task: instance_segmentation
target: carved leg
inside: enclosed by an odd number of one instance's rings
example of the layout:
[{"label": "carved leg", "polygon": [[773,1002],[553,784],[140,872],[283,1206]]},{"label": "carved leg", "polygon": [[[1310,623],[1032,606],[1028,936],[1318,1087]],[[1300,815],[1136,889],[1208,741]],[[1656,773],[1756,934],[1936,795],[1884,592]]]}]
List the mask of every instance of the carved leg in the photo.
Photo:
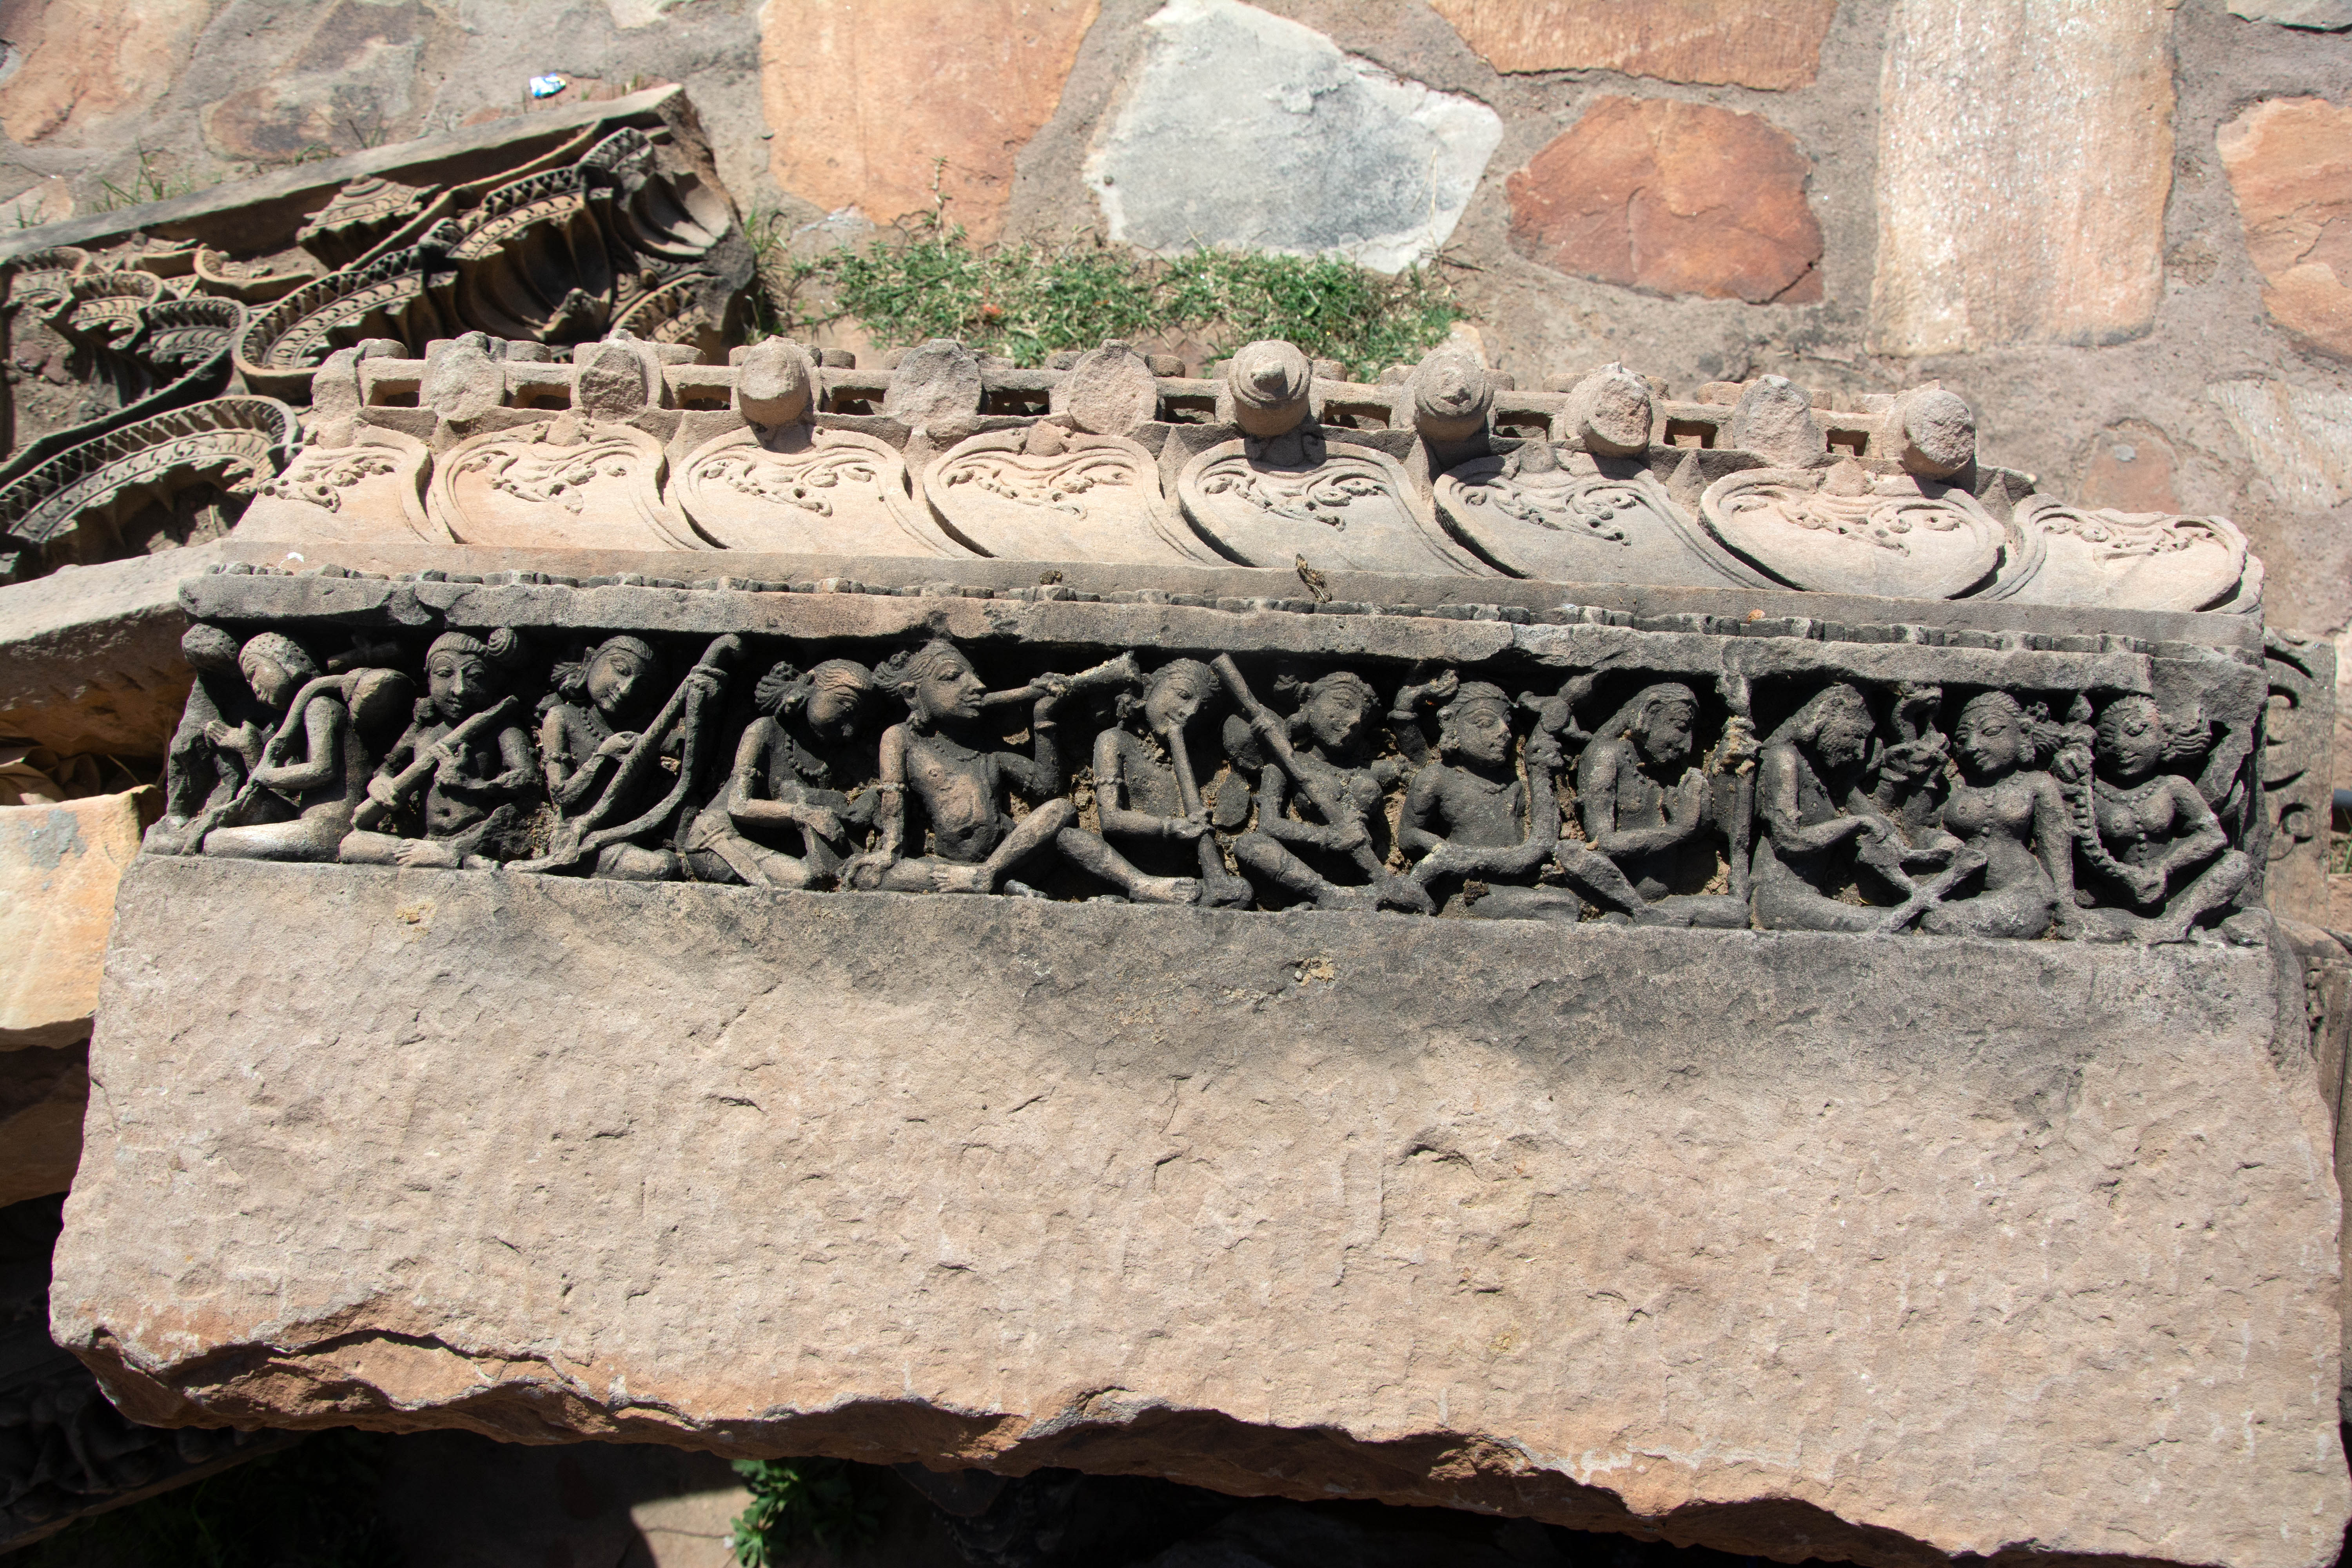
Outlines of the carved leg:
[{"label": "carved leg", "polygon": [[2162,919],[2148,921],[2133,934],[2136,941],[2151,943],[2187,941],[2204,913],[2226,907],[2243,886],[2251,870],[2251,862],[2242,850],[2226,850],[2202,873],[2167,900]]},{"label": "carved leg", "polygon": [[1673,895],[1649,906],[1663,921],[1675,925],[1705,929],[1748,929],[1750,913],[1746,900],[1725,894]]},{"label": "carved leg", "polygon": [[1065,797],[1043,803],[1018,824],[986,860],[974,867],[939,862],[932,885],[937,891],[950,892],[992,893],[1012,871],[1053,844],[1062,831],[1076,822],[1076,806]]},{"label": "carved leg", "polygon": [[1574,924],[1582,919],[1585,900],[1576,892],[1555,888],[1507,886],[1490,888],[1485,894],[1465,905],[1463,913],[1472,919],[1544,920]]},{"label": "carved leg", "polygon": [[1056,836],[1055,846],[1066,858],[1095,876],[1119,888],[1133,903],[1190,904],[1201,900],[1202,884],[1195,879],[1147,875],[1139,870],[1098,836],[1080,828],[1065,828]]},{"label": "carved leg", "polygon": [[1601,908],[1624,914],[1638,923],[1656,923],[1657,917],[1622,870],[1608,856],[1572,841],[1563,841],[1554,850],[1554,860],[1565,879],[1584,900]]},{"label": "carved leg", "polygon": [[2006,889],[1938,904],[1921,916],[1920,930],[1934,935],[1969,935],[2023,939],[2037,938],[2048,931],[2056,905],[2054,889],[2045,878],[2034,877],[2012,884]]},{"label": "carved leg", "polygon": [[1377,890],[1366,888],[1342,888],[1328,880],[1270,835],[1254,831],[1243,835],[1234,844],[1235,858],[1251,871],[1302,899],[1313,901],[1320,909],[1369,909],[1376,906]]},{"label": "carved leg", "polygon": [[213,829],[203,840],[203,854],[215,857],[293,862],[326,862],[335,860],[341,842],[350,828],[350,812],[347,808],[326,808],[291,822]]},{"label": "carved leg", "polygon": [[1756,924],[1761,929],[1858,931],[1874,931],[1889,913],[1884,907],[1847,903],[1824,896],[1791,878],[1754,884],[1753,903]]},{"label": "carved leg", "polygon": [[605,845],[599,852],[593,877],[610,879],[653,881],[677,879],[681,873],[677,856],[667,849],[653,849],[624,843]]}]

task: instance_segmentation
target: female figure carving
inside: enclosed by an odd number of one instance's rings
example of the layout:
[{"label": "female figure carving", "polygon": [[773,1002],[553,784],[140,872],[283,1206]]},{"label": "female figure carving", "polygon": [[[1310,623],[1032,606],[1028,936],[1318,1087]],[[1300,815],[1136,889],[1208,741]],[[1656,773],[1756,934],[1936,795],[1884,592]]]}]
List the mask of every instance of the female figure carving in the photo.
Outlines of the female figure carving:
[{"label": "female figure carving", "polygon": [[1589,842],[1634,889],[1649,918],[1661,923],[1743,929],[1749,921],[1746,900],[1694,890],[1712,879],[1717,861],[1709,830],[1717,828],[1706,775],[1690,764],[1698,705],[1689,686],[1662,682],[1643,689],[1597,731],[1580,761],[1577,775],[1579,814]]},{"label": "female figure carving", "polygon": [[2152,698],[2133,693],[2115,700],[2100,713],[2095,725],[2095,773],[2075,802],[2076,834],[2097,890],[2121,901],[2084,912],[2085,933],[2153,943],[2186,941],[2203,915],[2230,906],[2252,871],[2248,856],[2229,847],[2226,831],[2193,781],[2164,769],[2164,763],[2202,753],[2202,735],[2171,727]]},{"label": "female figure carving", "polygon": [[[689,866],[698,879],[783,889],[830,887],[873,818],[880,796],[869,790],[852,799],[840,785],[868,772],[852,754],[856,735],[877,696],[875,673],[852,659],[828,659],[803,673],[785,660],[776,663],[755,687],[754,701],[761,713],[743,731],[727,785],[698,814],[682,845]],[[770,846],[779,830],[798,834],[802,850],[797,856]]]},{"label": "female figure carving", "polygon": [[365,796],[368,762],[359,726],[399,710],[412,687],[396,671],[367,669],[339,676],[322,676],[306,649],[280,633],[264,632],[247,640],[238,654],[238,667],[262,706],[284,718],[263,749],[247,784],[220,816],[229,826],[214,826],[195,837],[206,855],[270,860],[328,861],[352,826],[354,809]]},{"label": "female figure carving", "polygon": [[[677,877],[682,865],[673,850],[627,841],[635,833],[656,833],[669,820],[662,802],[681,791],[693,761],[689,742],[700,706],[719,691],[722,676],[712,663],[734,639],[719,638],[667,704],[656,709],[661,663],[650,644],[624,634],[607,638],[577,664],[559,666],[554,673],[558,697],[546,707],[540,744],[549,794],[559,817],[555,852],[529,869],[566,868],[592,852],[586,845],[595,837],[593,876],[653,881]],[[625,824],[628,831],[604,837]]]},{"label": "female figure carving", "polygon": [[[426,656],[427,695],[417,703],[413,721],[366,784],[367,801],[356,809],[353,830],[341,840],[337,857],[344,862],[451,868],[483,866],[511,856],[523,811],[519,800],[538,782],[537,758],[499,667],[518,663],[523,651],[513,631],[500,627],[486,641],[460,632],[445,633],[431,644]],[[403,807],[411,792],[424,785],[424,837],[413,838],[378,830],[376,825]]]},{"label": "female figure carving", "polygon": [[1991,689],[1969,700],[1953,728],[1952,749],[1961,779],[1942,809],[1943,827],[1984,861],[1980,891],[1946,900],[1921,915],[1921,929],[1931,933],[2032,938],[2046,933],[2055,915],[2073,915],[2073,822],[2059,784],[2040,764],[2060,738],[2047,721],[2029,714],[2012,694]]},{"label": "female figure carving", "polygon": [[[1253,898],[1249,883],[1226,869],[1193,767],[1189,731],[1216,690],[1216,677],[1206,664],[1178,658],[1151,674],[1139,699],[1123,692],[1118,699],[1119,723],[1100,732],[1094,750],[1094,771],[1103,851],[1115,855],[1113,842],[1124,849],[1128,872],[1176,891],[1180,882],[1197,880],[1199,901],[1220,907],[1246,907]],[[1074,827],[1063,834],[1063,848],[1070,858],[1124,886],[1117,872],[1090,863],[1092,836]]]}]

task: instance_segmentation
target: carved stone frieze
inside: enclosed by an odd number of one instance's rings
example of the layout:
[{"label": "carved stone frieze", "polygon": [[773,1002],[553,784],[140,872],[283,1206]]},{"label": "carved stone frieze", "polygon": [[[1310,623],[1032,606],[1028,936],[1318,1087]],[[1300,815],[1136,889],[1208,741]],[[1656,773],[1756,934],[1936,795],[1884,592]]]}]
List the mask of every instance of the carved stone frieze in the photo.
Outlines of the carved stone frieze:
[{"label": "carved stone frieze", "polygon": [[2014,525],[2038,542],[2039,565],[2011,587],[2011,595],[2023,602],[2105,606],[2133,606],[2191,611],[2226,608],[2242,595],[2259,596],[2260,565],[2242,531],[2225,518],[2137,513],[2069,506],[2051,497],[2034,494],[2017,504]]},{"label": "carved stone frieze", "polygon": [[373,426],[360,432],[357,443],[336,448],[304,448],[280,474],[258,485],[236,529],[240,538],[283,541],[289,543],[374,541],[457,542],[448,531],[430,521],[423,490],[432,460],[425,443],[398,431]]},{"label": "carved stone frieze", "polygon": [[[335,568],[313,577],[232,573],[191,583],[184,602],[247,689],[207,699],[252,710],[248,726],[176,763],[152,850],[266,859],[422,864],[858,891],[1020,892],[1247,907],[1381,908],[1475,918],[2161,942],[2258,940],[2263,781],[2253,773],[2265,677],[2242,648],[2025,634],[1994,637],[1666,617],[1646,628],[1564,609],[1481,624],[1423,614],[1294,616],[1241,606],[1081,603],[1053,584],[973,601],[725,585],[679,596],[674,588],[355,579]],[[586,448],[513,443],[537,462],[515,485],[554,497]],[[1091,795],[1072,782],[1091,756]]]},{"label": "carved stone frieze", "polygon": [[1916,598],[1954,598],[1989,582],[2000,563],[2005,535],[2000,524],[1967,492],[1909,475],[1874,476],[1850,460],[1824,469],[1759,468],[1731,474],[1709,486],[1699,508],[1706,526],[1721,545],[1777,580],[1805,590]]},{"label": "carved stone frieze", "polygon": [[1648,469],[1614,458],[1605,472],[1591,457],[1563,462],[1548,442],[1535,440],[1507,455],[1473,459],[1439,476],[1434,486],[1436,506],[1451,529],[1481,555],[1517,575],[1567,582],[1713,583],[1752,585],[1768,580],[1693,526]]},{"label": "carved stone frieze", "polygon": [[709,548],[660,499],[667,461],[659,440],[627,426],[602,426],[569,442],[555,438],[554,421],[470,437],[442,456],[435,467],[427,501],[427,518],[460,543],[644,550]]},{"label": "carved stone frieze", "polygon": [[720,435],[694,450],[676,466],[669,494],[698,531],[725,549],[791,552],[836,552],[848,557],[904,554],[956,555],[971,553],[918,514],[900,453],[885,441],[857,432],[794,426],[768,441],[749,427]]}]

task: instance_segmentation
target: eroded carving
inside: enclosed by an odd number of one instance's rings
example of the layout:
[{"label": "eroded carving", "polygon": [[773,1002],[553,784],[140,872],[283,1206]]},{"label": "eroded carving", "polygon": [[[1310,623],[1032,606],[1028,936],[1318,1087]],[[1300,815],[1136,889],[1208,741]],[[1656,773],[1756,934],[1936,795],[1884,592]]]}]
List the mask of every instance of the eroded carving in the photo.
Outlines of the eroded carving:
[{"label": "eroded carving", "polygon": [[1954,598],[1987,583],[2000,563],[2005,531],[1967,492],[1906,474],[1874,476],[1850,459],[1822,469],[1762,468],[1730,474],[1709,486],[1700,502],[1705,525],[1719,543],[1777,581],[1811,591],[1919,598]]}]

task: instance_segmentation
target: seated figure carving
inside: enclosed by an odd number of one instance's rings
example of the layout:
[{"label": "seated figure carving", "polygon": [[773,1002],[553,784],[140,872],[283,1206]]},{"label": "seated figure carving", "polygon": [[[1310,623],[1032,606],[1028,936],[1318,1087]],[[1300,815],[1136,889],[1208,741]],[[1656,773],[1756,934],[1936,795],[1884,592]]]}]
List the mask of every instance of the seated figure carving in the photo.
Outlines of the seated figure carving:
[{"label": "seated figure carving", "polygon": [[[863,759],[854,757],[856,737],[877,696],[874,671],[854,660],[835,658],[803,672],[788,661],[777,662],[754,688],[758,716],[744,729],[728,781],[694,820],[682,845],[688,867],[699,880],[783,889],[817,889],[830,886],[871,823],[879,796],[869,789],[854,799],[840,786],[867,774]],[[771,846],[779,832],[797,833],[802,847],[798,855]]]},{"label": "seated figure carving", "polygon": [[1968,864],[1981,862],[1982,882],[1974,893],[1947,898],[1920,915],[1921,929],[1932,933],[2035,938],[2048,931],[2056,915],[2071,925],[2074,909],[2072,817],[2056,779],[2041,766],[2063,738],[2057,727],[2027,709],[2010,692],[1990,689],[1968,700],[1954,725],[1952,751],[1961,780],[1943,806],[1943,827],[1960,841],[1951,858],[1961,881],[1971,878]]},{"label": "seated figure carving", "polygon": [[[1391,721],[1409,754],[1416,730],[1412,705],[1423,695],[1441,702],[1436,756],[1414,773],[1401,816],[1400,841],[1408,853],[1420,856],[1411,875],[1421,886],[1444,890],[1446,907],[1475,918],[1580,921],[1587,901],[1631,914],[1641,908],[1641,900],[1609,861],[1560,843],[1557,778],[1564,759],[1558,727],[1540,721],[1520,748],[1527,772],[1523,782],[1513,752],[1513,700],[1500,688],[1483,681],[1462,682],[1451,670],[1425,687],[1402,690]],[[1557,856],[1570,888],[1538,885],[1538,877]]]},{"label": "seated figure carving", "polygon": [[[503,627],[484,640],[461,632],[445,633],[431,644],[425,658],[427,695],[418,702],[414,719],[366,784],[367,799],[355,808],[353,828],[340,843],[338,856],[343,862],[450,868],[478,867],[514,857],[525,812],[520,800],[538,780],[537,756],[500,666],[511,667],[522,657],[519,637]],[[423,837],[409,837],[381,830],[380,825],[404,809],[417,788],[424,788]]]},{"label": "seated figure carving", "polygon": [[270,860],[331,861],[364,793],[370,768],[362,732],[405,705],[413,687],[399,672],[373,668],[326,676],[301,645],[278,632],[263,632],[247,640],[238,655],[238,666],[261,705],[283,718],[262,749],[244,786],[220,811],[194,823],[188,842],[210,856]]},{"label": "seated figure carving", "polygon": [[2095,773],[2075,794],[2075,833],[2097,892],[2118,900],[2085,912],[2084,935],[2154,942],[2187,941],[2205,915],[2228,909],[2247,880],[2252,865],[2246,853],[2229,847],[2227,832],[2194,782],[2166,768],[2165,763],[2196,760],[2205,750],[2204,723],[2171,725],[2152,698],[2133,693],[2110,701],[2095,721]]},{"label": "seated figure carving", "polygon": [[[1948,867],[1958,847],[1940,831],[1914,846],[1890,811],[1889,802],[1917,781],[1914,754],[1900,748],[1884,749],[1873,766],[1874,719],[1864,693],[1849,683],[1836,681],[1815,693],[1764,741],[1758,762],[1755,811],[1760,831],[1750,858],[1754,921],[1762,928],[1856,931],[1884,930],[1911,919],[1940,889],[1914,882],[1913,872]],[[1891,910],[1869,896],[1897,903]]]},{"label": "seated figure carving", "polygon": [[670,824],[692,783],[705,710],[724,683],[718,661],[737,644],[733,637],[720,637],[657,711],[652,710],[661,668],[656,651],[641,638],[620,634],[606,639],[578,663],[557,667],[555,699],[546,706],[541,747],[548,790],[559,819],[549,855],[520,866],[530,870],[567,870],[590,860],[593,876],[655,881],[678,876],[683,865],[673,848],[636,841],[656,836]]},{"label": "seated figure carving", "polygon": [[1199,901],[1219,907],[1247,907],[1253,896],[1248,882],[1227,869],[1194,767],[1188,731],[1217,692],[1217,679],[1208,666],[1193,658],[1176,658],[1151,673],[1139,698],[1123,692],[1118,699],[1119,722],[1098,734],[1094,752],[1095,789],[1104,841],[1119,846],[1131,861],[1171,884],[1192,879],[1196,866]]},{"label": "seated figure carving", "polygon": [[167,752],[163,815],[145,834],[144,847],[160,854],[191,853],[197,845],[190,837],[191,826],[209,816],[215,819],[237,795],[260,758],[268,717],[238,672],[239,643],[223,628],[200,623],[191,626],[182,639],[182,650],[195,677]]},{"label": "seated figure carving", "polygon": [[[1221,655],[1213,663],[1272,762],[1264,773],[1255,826],[1234,842],[1235,859],[1263,883],[1326,909],[1395,908],[1428,913],[1434,904],[1421,883],[1391,875],[1374,835],[1385,833],[1385,795],[1418,757],[1408,753],[1405,762],[1369,756],[1370,727],[1379,704],[1370,683],[1350,670],[1336,670],[1309,683],[1296,713],[1286,721],[1259,702],[1229,657]],[[1401,748],[1420,738],[1408,725]],[[1318,821],[1295,814],[1302,802]],[[1294,730],[1304,742],[1294,749]]]},{"label": "seated figure carving", "polygon": [[[884,661],[877,680],[907,701],[908,719],[885,731],[881,743],[876,849],[851,859],[841,879],[845,887],[887,890],[979,893],[1034,890],[1010,879],[1012,872],[1057,851],[1143,901],[1189,902],[1198,896],[1197,882],[1145,877],[1094,835],[1075,831],[1076,808],[1067,797],[1058,742],[1057,706],[1073,691],[1132,674],[1131,656],[1076,678],[1051,673],[1013,690],[990,693],[961,649],[942,637]],[[988,747],[976,731],[986,708],[1032,700],[1033,755]],[[908,795],[920,809],[932,843],[929,852],[907,853],[919,827],[908,814]],[[1015,818],[1009,808],[1013,793],[1037,803],[1025,817]]]},{"label": "seated figure carving", "polygon": [[1612,863],[1638,897],[1633,918],[1661,924],[1743,929],[1749,921],[1746,900],[1702,890],[1717,869],[1715,837],[1721,830],[1707,775],[1691,764],[1698,701],[1689,686],[1670,681],[1644,687],[1594,732],[1577,766],[1579,817],[1593,851]]}]

